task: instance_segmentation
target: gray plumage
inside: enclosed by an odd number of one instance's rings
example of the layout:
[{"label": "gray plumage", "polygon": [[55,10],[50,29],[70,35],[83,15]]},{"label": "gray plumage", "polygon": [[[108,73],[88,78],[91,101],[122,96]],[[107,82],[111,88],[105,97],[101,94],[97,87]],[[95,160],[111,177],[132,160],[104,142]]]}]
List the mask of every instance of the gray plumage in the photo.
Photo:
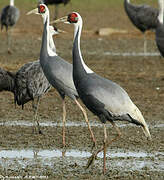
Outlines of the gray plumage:
[{"label": "gray plumage", "polygon": [[128,95],[124,89],[114,82],[111,81],[100,76],[93,72],[91,73],[86,73],[85,67],[80,56],[79,47],[78,36],[80,36],[79,32],[79,28],[76,34],[73,46],[73,78],[75,86],[80,97],[83,102],[89,110],[99,117],[102,122],[106,123],[107,120],[113,122],[118,120],[123,121],[127,121],[133,123],[137,125],[141,125],[144,129],[145,134],[148,138],[150,136],[149,131],[144,119],[141,113],[134,103],[133,103]]},{"label": "gray plumage", "polygon": [[1,31],[5,25],[6,31],[7,31],[9,26],[11,27],[15,25],[19,18],[20,14],[19,9],[17,7],[9,5],[8,5],[4,7],[1,12],[1,19],[0,17],[1,23]]},{"label": "gray plumage", "polygon": [[160,23],[159,23],[155,31],[156,36],[155,40],[156,38],[156,44],[159,51],[162,57],[164,57],[164,25]]},{"label": "gray plumage", "polygon": [[1,68],[0,69],[0,92],[3,91],[10,91],[14,93],[15,89],[14,91],[15,87],[15,73],[10,72],[5,70]]},{"label": "gray plumage", "polygon": [[35,62],[30,62],[22,66],[17,72],[15,78],[15,101],[18,105],[22,105],[22,109],[24,105],[24,104],[30,101],[34,101],[35,98],[39,98],[46,93],[50,89],[50,85],[45,76],[40,65],[39,61],[33,61]]},{"label": "gray plumage", "polygon": [[129,18],[133,24],[134,25],[143,33],[148,30],[153,29],[156,27],[158,21],[157,20],[159,14],[159,10],[155,8],[151,7],[147,5],[134,5],[129,2],[126,0],[124,0],[124,7],[127,14]]},{"label": "gray plumage", "polygon": [[156,44],[161,55],[162,56],[164,57],[164,26],[163,22],[164,10],[164,6],[163,8],[164,4],[164,0],[162,2],[161,0],[160,10],[159,19],[158,17],[158,22],[157,26],[155,30],[155,34],[156,38],[155,38],[156,40]]},{"label": "gray plumage", "polygon": [[21,105],[22,107],[23,108],[26,103],[30,101],[34,101],[35,98],[38,98],[45,94],[50,88],[51,87],[44,74],[40,65],[39,61],[33,61],[35,62],[30,62],[24,65],[15,73],[7,71],[1,68],[0,69],[0,91],[11,91],[14,95],[15,102],[17,105]]},{"label": "gray plumage", "polygon": [[[11,53],[10,47],[11,45],[11,32],[10,32],[12,29],[12,28],[17,22],[19,18],[20,14],[19,9],[14,6],[14,0],[10,0],[10,5],[8,5],[2,9],[0,17],[1,26],[1,30],[3,30],[4,25],[5,26],[7,33],[7,39],[8,53],[12,54]],[[10,27],[10,31],[9,30],[8,28]]]}]

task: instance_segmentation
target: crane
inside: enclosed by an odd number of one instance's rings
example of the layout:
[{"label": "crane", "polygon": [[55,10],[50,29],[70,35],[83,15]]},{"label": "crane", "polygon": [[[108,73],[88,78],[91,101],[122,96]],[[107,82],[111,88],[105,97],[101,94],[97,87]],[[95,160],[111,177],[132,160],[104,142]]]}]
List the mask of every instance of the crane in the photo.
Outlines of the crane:
[{"label": "crane", "polygon": [[38,131],[40,134],[42,133],[40,129],[38,120],[37,119],[37,113],[39,102],[40,97],[44,95],[50,88],[51,87],[44,74],[40,65],[39,61],[37,60],[38,61],[30,62],[22,66],[16,73],[4,70],[5,69],[0,68],[0,91],[9,91],[13,93],[14,95],[14,99],[15,105],[21,105],[23,110],[25,104],[30,101],[32,101],[32,106],[34,110],[34,121],[36,121],[38,127]]},{"label": "crane", "polygon": [[163,2],[161,6],[161,10],[159,15],[158,18],[158,22],[157,26],[155,30],[155,34],[156,44],[160,53],[163,58],[164,56],[164,27],[163,23],[164,7],[164,0],[163,1]]},{"label": "crane", "polygon": [[50,19],[49,15],[49,11],[48,7],[44,4],[39,4],[38,8],[34,9],[27,13],[28,14],[33,14],[31,13],[37,14],[41,14],[43,18],[44,27],[43,31],[42,42],[40,53],[40,63],[44,73],[48,80],[51,85],[57,90],[59,94],[62,99],[63,113],[63,147],[67,146],[66,145],[65,140],[65,131],[66,113],[65,100],[65,96],[67,96],[73,100],[81,110],[84,116],[93,141],[95,143],[92,145],[95,145],[96,141],[90,126],[85,109],[81,106],[77,99],[79,97],[73,82],[72,73],[72,64],[64,60],[64,59],[57,55],[57,53],[52,51],[49,46],[49,32],[47,29],[49,25],[49,19]]},{"label": "crane", "polygon": [[[147,50],[147,43],[146,36],[145,32],[148,30],[155,29],[157,25],[159,12],[160,10],[157,9],[147,5],[134,5],[130,3],[130,0],[124,0],[124,5],[125,11],[127,14],[127,15],[133,24],[137,28],[143,33],[144,37],[144,53],[146,56]],[[158,0],[159,6],[160,8],[163,0]]]},{"label": "crane", "polygon": [[[8,53],[11,53],[11,48],[10,50],[11,42],[11,34],[12,28],[17,22],[20,16],[20,12],[18,8],[14,6],[14,0],[10,0],[10,5],[5,6],[1,11],[0,22],[1,20],[1,29],[2,31],[4,26],[5,26],[7,34],[7,41]],[[11,27],[10,31],[9,28],[9,27]]]},{"label": "crane", "polygon": [[71,1],[69,0],[39,0],[39,2],[38,0],[39,4],[51,5],[54,4],[55,5],[55,9],[54,20],[57,19],[58,15],[58,5],[60,4],[64,4],[65,5]]},{"label": "crane", "polygon": [[[74,25],[74,39],[72,52],[73,54],[73,80],[78,93],[80,98],[85,105],[91,112],[97,116],[103,124],[104,128],[104,137],[103,146],[97,152],[92,155],[91,162],[99,152],[104,151],[104,156],[103,160],[104,160],[103,172],[105,173],[106,169],[106,147],[114,141],[120,137],[121,133],[118,127],[116,126],[115,121],[127,121],[142,127],[143,131],[147,138],[152,139],[147,125],[142,114],[135,104],[134,104],[125,90],[120,86],[114,82],[100,76],[91,70],[85,63],[82,57],[80,46],[80,40],[82,28],[82,17],[76,12],[72,12],[67,16],[55,21],[55,23],[60,22],[66,22]],[[107,142],[106,120],[110,122],[116,130],[118,134],[113,140]]]},{"label": "crane", "polygon": [[[32,106],[34,110],[34,121],[36,121],[37,122],[38,130],[40,134],[42,133],[40,129],[38,120],[37,119],[37,114],[40,97],[50,90],[51,86],[44,74],[42,68],[41,68],[39,60],[34,61],[26,63],[15,73],[7,71],[1,68],[0,71],[0,91],[5,90],[10,91],[15,94],[14,95],[14,99],[15,103],[16,104],[20,106],[21,105],[23,110],[25,104],[30,101],[32,101]],[[52,51],[56,52],[56,48],[53,42],[53,40],[52,36],[59,33],[54,29],[54,27],[53,26],[49,26],[49,33],[50,31],[49,40],[49,44]]]}]

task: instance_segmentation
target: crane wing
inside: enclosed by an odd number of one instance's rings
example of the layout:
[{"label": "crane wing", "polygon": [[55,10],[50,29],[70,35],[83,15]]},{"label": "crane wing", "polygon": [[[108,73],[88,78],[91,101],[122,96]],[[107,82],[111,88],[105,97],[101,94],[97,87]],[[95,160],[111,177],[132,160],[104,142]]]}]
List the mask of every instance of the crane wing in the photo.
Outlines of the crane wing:
[{"label": "crane wing", "polygon": [[78,96],[78,94],[75,87],[73,80],[72,73],[72,64],[71,64],[60,57],[59,56],[55,56],[55,57],[50,58],[47,62],[43,68],[46,76],[52,86],[53,86],[60,92],[62,92],[72,98],[74,98],[74,96]]},{"label": "crane wing", "polygon": [[131,100],[127,93],[122,87],[115,83],[109,80],[94,74],[95,75],[91,75],[92,81],[90,82],[92,82],[87,91],[88,95],[90,95],[94,97],[96,99],[103,104],[104,104],[104,108],[110,112],[112,114],[118,116],[126,114],[128,114],[134,118],[136,118],[134,114],[135,114],[136,108],[138,111],[138,109]]}]

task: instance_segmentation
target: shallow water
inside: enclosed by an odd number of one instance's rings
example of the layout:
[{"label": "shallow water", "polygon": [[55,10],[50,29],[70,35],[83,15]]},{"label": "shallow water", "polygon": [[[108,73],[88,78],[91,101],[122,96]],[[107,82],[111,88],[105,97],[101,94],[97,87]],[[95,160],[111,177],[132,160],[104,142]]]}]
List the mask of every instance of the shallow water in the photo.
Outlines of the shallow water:
[{"label": "shallow water", "polygon": [[[32,158],[36,155],[33,154],[37,154],[38,157],[44,157],[48,158],[57,157],[62,157],[62,150],[57,149],[55,150],[37,150],[27,149],[24,149],[20,150],[1,150],[0,153],[0,158]],[[141,152],[135,152],[131,151],[123,152],[123,150],[118,152],[114,150],[111,150],[107,152],[107,157],[114,158],[122,158],[133,157],[137,158],[144,157],[149,157],[164,156],[164,152],[158,152],[150,153],[139,151]],[[65,154],[66,157],[76,157],[83,158],[90,157],[91,155],[91,153],[87,151],[80,151],[72,149],[73,150],[67,150]],[[97,155],[99,158],[103,158],[103,154],[101,153]]]},{"label": "shallow water", "polygon": [[[158,171],[164,171],[164,152],[158,152],[158,151],[151,153],[146,152],[142,151],[134,152],[136,151],[129,151],[125,152],[125,151],[120,149],[119,151],[114,149],[113,149],[107,152],[107,158],[111,158],[106,162],[112,164],[112,168],[120,168],[124,171],[131,170],[141,170],[146,167],[147,168],[151,170]],[[58,149],[52,150],[46,149],[48,150],[38,150],[26,149],[18,150],[14,149],[16,150],[1,150],[0,153],[0,166],[6,168],[11,168],[13,165],[20,168],[21,167],[25,168],[25,167],[30,165],[39,163],[43,166],[47,166],[51,167],[54,163],[56,160],[61,161],[63,160],[62,151],[63,150]],[[75,162],[80,165],[82,165],[86,164],[86,158],[89,158],[91,155],[91,153],[86,151],[79,151],[75,149],[71,149],[66,151],[64,161],[66,160],[66,166],[69,161],[72,163]],[[95,162],[98,163],[103,158],[103,154],[102,153],[97,156],[101,159],[99,159]]]},{"label": "shallow water", "polygon": [[[19,121],[8,121],[0,122],[0,126],[27,126],[29,127],[35,125],[31,122],[25,121],[21,121],[17,120]],[[58,123],[56,122],[46,121],[44,122],[39,122],[40,126],[45,127],[57,127],[57,126],[61,127],[63,126],[62,122]],[[66,124],[67,127],[87,127],[87,124],[84,122],[72,122],[67,121]],[[151,125],[148,127],[153,128],[164,128],[164,124],[160,123],[155,125]],[[90,122],[90,126],[95,127],[102,127],[102,123],[92,122]],[[136,126],[133,124],[129,124],[117,123],[117,126],[120,127],[125,128],[123,127],[132,126]],[[111,124],[109,123],[105,126],[110,127],[111,127]]]}]

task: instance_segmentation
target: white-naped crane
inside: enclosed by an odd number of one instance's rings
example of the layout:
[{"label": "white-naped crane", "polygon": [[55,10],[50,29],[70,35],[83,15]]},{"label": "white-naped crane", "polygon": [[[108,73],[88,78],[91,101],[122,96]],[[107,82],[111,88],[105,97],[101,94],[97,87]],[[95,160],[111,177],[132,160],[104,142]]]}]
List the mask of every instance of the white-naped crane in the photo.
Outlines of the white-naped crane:
[{"label": "white-naped crane", "polygon": [[161,5],[162,7],[163,0],[158,0],[159,6],[159,10],[148,5],[135,5],[131,3],[130,4],[130,0],[124,0],[124,8],[127,15],[135,27],[137,28],[143,33],[144,37],[144,53],[146,56],[147,50],[147,46],[146,33],[144,33],[148,30],[155,30],[156,27],[158,22],[158,16],[161,10]]},{"label": "white-naped crane", "polygon": [[50,16],[49,18],[49,11],[48,7],[44,4],[39,4],[37,8],[27,13],[29,14],[33,13],[42,15],[43,19],[44,28],[43,30],[42,43],[40,53],[40,63],[44,73],[47,78],[49,82],[58,92],[62,99],[63,113],[63,147],[67,146],[66,145],[65,140],[65,131],[66,113],[65,100],[65,96],[67,96],[74,101],[81,110],[82,111],[89,129],[94,145],[95,145],[96,141],[95,139],[89,123],[85,109],[81,106],[77,99],[79,97],[73,82],[72,73],[72,64],[68,62],[59,56],[58,55],[57,53],[52,51],[49,46],[49,33],[48,29]]},{"label": "white-naped crane", "polygon": [[162,4],[160,13],[158,17],[158,22],[157,26],[155,30],[155,34],[156,44],[160,53],[163,58],[164,56],[164,26],[163,22],[164,10],[164,0],[163,1],[163,3]]},{"label": "white-naped crane", "polygon": [[[4,26],[5,26],[7,34],[7,41],[8,53],[11,53],[11,48],[10,50],[11,42],[11,38],[12,28],[17,22],[20,16],[20,12],[18,8],[14,6],[14,0],[10,0],[10,5],[5,6],[1,11],[0,18],[1,25],[1,29],[2,31]],[[10,30],[9,28],[10,26]]]},{"label": "white-naped crane", "polygon": [[[125,90],[117,84],[107,79],[100,76],[92,71],[85,63],[82,57],[80,46],[80,40],[82,28],[82,19],[80,15],[76,12],[72,12],[67,16],[55,21],[55,23],[60,22],[66,22],[74,25],[74,34],[73,51],[72,49],[73,57],[73,80],[78,93],[80,98],[87,108],[94,114],[99,117],[100,121],[103,123],[104,129],[104,136],[103,147],[93,154],[91,158],[91,163],[96,155],[100,152],[104,150],[104,164],[103,171],[105,174],[106,168],[106,148],[110,143],[114,141],[120,137],[121,133],[115,123],[115,121],[127,121],[134,124],[138,125],[142,127],[143,131],[147,138],[151,138],[150,132],[142,114],[135,104],[134,104]],[[112,140],[107,142],[106,120],[110,122],[116,130],[118,134],[118,136]]]},{"label": "white-naped crane", "polygon": [[[27,102],[32,101],[32,106],[34,110],[34,121],[36,121],[38,127],[38,131],[41,135],[42,131],[40,129],[39,123],[37,118],[37,114],[39,103],[40,97],[50,90],[51,86],[44,74],[42,68],[41,68],[39,60],[31,62],[25,64],[15,73],[10,72],[3,69],[0,69],[0,91],[5,90],[10,91],[14,93],[14,103],[20,106],[21,104],[22,108],[22,109]],[[54,28],[53,26],[49,26],[49,45],[52,51],[56,53],[56,48],[53,41],[53,35],[58,34],[58,33]]]},{"label": "white-naped crane", "polygon": [[58,7],[60,4],[64,4],[64,6],[70,2],[70,0],[38,0],[39,4],[44,4],[48,6],[49,5],[55,5],[55,9],[54,20],[57,19],[58,15]]}]

